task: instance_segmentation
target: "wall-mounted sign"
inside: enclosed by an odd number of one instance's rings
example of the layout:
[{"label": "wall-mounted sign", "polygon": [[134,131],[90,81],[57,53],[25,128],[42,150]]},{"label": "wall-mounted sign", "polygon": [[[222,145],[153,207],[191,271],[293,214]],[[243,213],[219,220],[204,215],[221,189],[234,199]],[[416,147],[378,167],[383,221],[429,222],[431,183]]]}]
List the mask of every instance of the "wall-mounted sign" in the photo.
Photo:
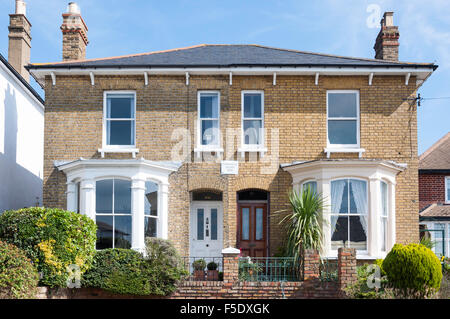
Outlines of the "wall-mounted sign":
[{"label": "wall-mounted sign", "polygon": [[221,174],[224,175],[238,175],[238,170],[239,162],[237,161],[221,161]]}]

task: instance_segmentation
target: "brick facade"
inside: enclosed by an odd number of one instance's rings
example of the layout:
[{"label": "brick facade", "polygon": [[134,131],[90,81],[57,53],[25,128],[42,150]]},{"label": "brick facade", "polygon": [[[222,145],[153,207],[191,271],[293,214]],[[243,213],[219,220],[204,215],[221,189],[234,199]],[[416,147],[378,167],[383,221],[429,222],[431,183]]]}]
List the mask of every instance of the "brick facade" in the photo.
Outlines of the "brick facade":
[{"label": "brick facade", "polygon": [[435,203],[440,204],[445,203],[445,177],[450,175],[450,173],[446,174],[436,173],[419,173],[419,209],[422,210],[428,206]]},{"label": "brick facade", "polygon": [[[51,77],[46,77],[45,142],[44,167],[44,206],[66,208],[66,176],[54,167],[54,161],[66,161],[81,158],[101,158],[97,151],[102,145],[103,92],[107,90],[134,90],[137,98],[136,127],[137,157],[155,161],[170,160],[171,150],[178,140],[172,140],[172,128],[188,129],[191,134],[192,145],[188,163],[184,163],[179,171],[170,175],[169,200],[169,239],[173,241],[181,255],[189,255],[189,229],[190,191],[201,189],[212,189],[223,191],[224,229],[223,247],[236,247],[236,193],[242,189],[257,188],[270,192],[269,216],[270,255],[274,254],[284,238],[279,222],[282,216],[273,212],[288,208],[287,194],[292,182],[290,174],[278,168],[280,163],[321,159],[327,158],[323,151],[327,144],[326,129],[326,92],[330,89],[350,89],[360,91],[360,131],[361,147],[366,148],[362,159],[384,159],[408,164],[408,168],[397,176],[396,193],[396,240],[402,243],[418,241],[417,132],[416,107],[404,99],[415,97],[415,78],[411,77],[407,86],[403,76],[375,76],[370,87],[366,76],[321,76],[316,86],[314,76],[278,76],[276,86],[271,76],[233,76],[233,82],[230,86],[228,76],[191,76],[188,86],[184,76],[150,76],[146,87],[142,76],[95,76],[95,86],[91,85],[89,76],[57,76],[56,86],[52,86]],[[221,94],[221,108],[220,125],[223,133],[228,128],[241,128],[241,90],[263,90],[265,99],[265,126],[268,130],[266,141],[269,154],[256,162],[247,159],[239,163],[239,175],[220,175],[220,163],[194,163],[194,152],[197,112],[197,90],[219,90]],[[271,129],[279,129],[279,160],[270,159],[271,143]],[[358,158],[357,154],[334,154],[330,158]],[[131,158],[131,154],[105,154],[106,158]],[[268,174],[263,173],[260,168],[272,166],[276,168]],[[237,159],[237,139],[230,159]],[[228,149],[224,141],[223,149]]]}]

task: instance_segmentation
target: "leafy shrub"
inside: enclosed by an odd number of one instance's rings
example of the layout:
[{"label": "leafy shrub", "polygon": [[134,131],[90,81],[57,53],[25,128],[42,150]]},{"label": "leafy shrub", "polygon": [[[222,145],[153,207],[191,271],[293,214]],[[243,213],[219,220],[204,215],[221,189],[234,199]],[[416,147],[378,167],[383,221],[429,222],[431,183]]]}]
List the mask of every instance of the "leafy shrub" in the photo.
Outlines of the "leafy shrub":
[{"label": "leafy shrub", "polygon": [[175,249],[167,240],[146,240],[148,245],[146,251],[149,256],[145,257],[140,253],[130,249],[107,249],[98,251],[94,258],[92,266],[82,277],[82,286],[100,288],[110,292],[120,294],[143,295],[165,295],[169,294],[175,290],[177,281],[181,279],[186,273],[182,267]]},{"label": "leafy shrub", "polygon": [[[361,299],[385,299],[392,298],[392,291],[387,287],[388,282],[386,277],[383,273],[382,269],[380,269],[380,275],[379,282],[376,282],[376,286],[374,280],[376,277],[376,267],[369,265],[363,265],[357,267],[357,280],[355,284],[348,286],[345,290],[348,296],[352,298]],[[380,260],[375,261],[374,265],[379,267],[380,261],[382,262],[381,258]],[[368,283],[373,282],[374,283],[373,287],[369,287]]]},{"label": "leafy shrub", "polygon": [[94,222],[86,216],[63,210],[33,207],[12,211],[6,211],[0,215],[0,239],[16,246],[23,250],[28,258],[37,266],[37,270],[42,273],[41,284],[53,287],[57,286],[66,287],[69,274],[67,267],[72,264],[78,265],[82,273],[90,267],[95,252],[96,226]]},{"label": "leafy shrub", "polygon": [[216,263],[212,261],[211,263],[210,261],[207,265],[207,269],[210,270],[217,270],[218,266],[217,263]]},{"label": "leafy shrub", "polygon": [[199,259],[195,260],[192,264],[192,268],[193,266],[194,270],[200,271],[205,269],[206,265],[206,261],[203,259]]},{"label": "leafy shrub", "polygon": [[432,296],[435,292],[439,290],[442,278],[441,262],[431,250],[420,244],[409,244],[407,245],[395,244],[384,260],[382,266],[387,275],[388,280],[398,297],[411,298],[423,298]]},{"label": "leafy shrub", "polygon": [[0,241],[0,299],[9,298],[35,298],[36,290],[39,280],[39,276],[37,271],[29,259],[28,259],[23,251],[13,245],[6,243]]},{"label": "leafy shrub", "polygon": [[150,281],[153,275],[149,263],[145,261],[141,253],[130,249],[106,249],[97,251],[93,261],[92,266],[82,277],[82,286],[100,288],[115,293],[122,294],[145,295],[151,294],[151,290]]}]

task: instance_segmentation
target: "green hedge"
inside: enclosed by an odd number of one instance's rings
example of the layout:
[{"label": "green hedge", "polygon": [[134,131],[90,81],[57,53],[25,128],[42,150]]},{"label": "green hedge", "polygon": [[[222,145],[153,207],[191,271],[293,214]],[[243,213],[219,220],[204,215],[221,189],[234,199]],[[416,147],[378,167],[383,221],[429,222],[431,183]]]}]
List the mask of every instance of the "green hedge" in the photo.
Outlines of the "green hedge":
[{"label": "green hedge", "polygon": [[147,239],[147,257],[136,251],[129,249],[105,249],[97,252],[95,256],[91,269],[86,272],[82,278],[82,286],[100,288],[110,292],[120,294],[143,295],[168,295],[176,289],[176,284],[186,273],[181,266],[179,262],[179,258],[173,246],[167,241],[159,239]]},{"label": "green hedge", "polygon": [[13,245],[0,241],[0,299],[11,298],[35,298],[37,285],[39,280],[39,276],[37,271],[29,259],[28,259],[23,251]]},{"label": "green hedge", "polygon": [[382,263],[382,269],[386,272],[389,283],[395,290],[399,297],[414,298],[422,298],[430,296],[439,290],[442,278],[442,274],[441,263],[434,253],[428,248],[419,244],[409,244],[407,245],[395,244]]},{"label": "green hedge", "polygon": [[93,220],[83,215],[59,209],[43,208],[34,207],[12,211],[6,211],[0,215],[0,240],[13,244],[23,250],[28,258],[34,262],[42,276],[40,284],[52,287],[66,287],[68,276],[67,267],[72,264],[78,265],[82,273],[90,267],[95,252],[96,232],[96,226]]}]

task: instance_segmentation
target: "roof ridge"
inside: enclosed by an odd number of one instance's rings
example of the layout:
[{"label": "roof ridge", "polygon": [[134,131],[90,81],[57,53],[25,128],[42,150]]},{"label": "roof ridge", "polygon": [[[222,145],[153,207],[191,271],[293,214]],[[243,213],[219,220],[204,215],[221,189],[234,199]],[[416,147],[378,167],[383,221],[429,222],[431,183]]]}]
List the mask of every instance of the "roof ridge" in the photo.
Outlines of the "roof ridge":
[{"label": "roof ridge", "polygon": [[448,139],[450,138],[450,132],[449,132],[442,137],[430,147],[419,156],[419,162],[423,160],[429,155],[433,152],[443,143]]}]

